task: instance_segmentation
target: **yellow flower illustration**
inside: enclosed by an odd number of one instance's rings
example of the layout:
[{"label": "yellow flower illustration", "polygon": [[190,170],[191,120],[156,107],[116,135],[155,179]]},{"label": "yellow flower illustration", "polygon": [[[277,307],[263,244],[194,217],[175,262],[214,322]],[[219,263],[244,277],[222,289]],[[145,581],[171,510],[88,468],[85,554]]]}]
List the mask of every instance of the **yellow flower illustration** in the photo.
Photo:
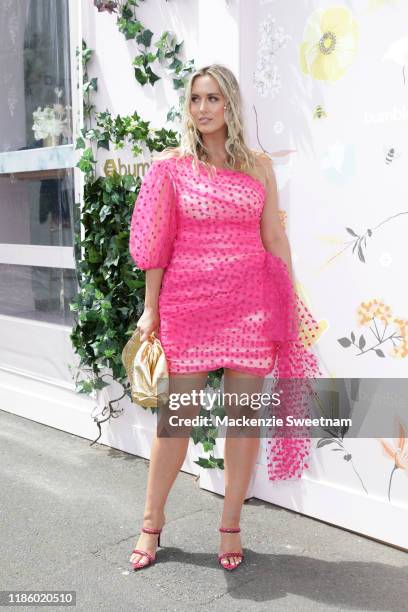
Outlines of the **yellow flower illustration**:
[{"label": "yellow flower illustration", "polygon": [[396,318],[398,317],[394,318],[394,322],[399,328],[400,333],[402,337],[406,340],[408,340],[408,319],[406,319]]},{"label": "yellow flower illustration", "polygon": [[359,325],[367,325],[371,323],[373,317],[376,317],[386,324],[390,323],[392,319],[392,315],[391,308],[379,300],[375,299],[366,302],[362,302],[359,307],[357,312],[358,322]]},{"label": "yellow flower illustration", "polygon": [[402,358],[406,358],[408,355],[408,342],[407,340],[403,340],[399,346],[393,348],[393,354],[395,357]]},{"label": "yellow flower illustration", "polygon": [[408,356],[408,319],[394,318],[394,322],[398,327],[399,334],[401,338],[401,343],[397,346],[393,348],[393,356],[400,358],[404,358]]},{"label": "yellow flower illustration", "polygon": [[300,60],[301,68],[304,74],[309,74],[316,80],[335,81],[342,77],[352,63],[356,54],[359,35],[358,24],[348,8],[341,6],[335,6],[328,9],[313,12],[306,23],[303,40],[300,47]]}]

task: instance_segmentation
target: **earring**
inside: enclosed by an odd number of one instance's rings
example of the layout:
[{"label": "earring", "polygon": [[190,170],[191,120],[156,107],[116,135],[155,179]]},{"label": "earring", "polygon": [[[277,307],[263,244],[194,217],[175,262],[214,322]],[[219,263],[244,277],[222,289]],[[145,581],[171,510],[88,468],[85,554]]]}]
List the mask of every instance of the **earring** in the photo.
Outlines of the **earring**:
[{"label": "earring", "polygon": [[227,106],[224,105],[224,109],[227,109]]}]

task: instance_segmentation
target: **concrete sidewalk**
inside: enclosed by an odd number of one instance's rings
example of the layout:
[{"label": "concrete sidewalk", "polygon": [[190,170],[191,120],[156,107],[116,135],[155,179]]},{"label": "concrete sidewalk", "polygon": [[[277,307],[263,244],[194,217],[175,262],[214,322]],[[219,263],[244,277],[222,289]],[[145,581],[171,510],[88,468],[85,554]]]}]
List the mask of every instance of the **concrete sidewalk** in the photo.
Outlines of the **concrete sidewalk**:
[{"label": "concrete sidewalk", "polygon": [[[236,571],[228,573],[217,565],[218,528],[223,498],[200,489],[194,476],[180,473],[172,490],[166,509],[166,520],[156,565],[134,573],[128,561],[142,522],[148,461],[99,445],[91,447],[88,440],[0,411],[1,495],[1,525],[0,590],[76,590],[77,610],[133,611],[172,610],[287,610],[292,611],[326,610],[403,611],[408,607],[408,558],[404,552],[318,521],[258,500],[251,500],[244,505],[241,524],[245,561]],[[50,606],[44,609],[57,610],[61,607]]]}]

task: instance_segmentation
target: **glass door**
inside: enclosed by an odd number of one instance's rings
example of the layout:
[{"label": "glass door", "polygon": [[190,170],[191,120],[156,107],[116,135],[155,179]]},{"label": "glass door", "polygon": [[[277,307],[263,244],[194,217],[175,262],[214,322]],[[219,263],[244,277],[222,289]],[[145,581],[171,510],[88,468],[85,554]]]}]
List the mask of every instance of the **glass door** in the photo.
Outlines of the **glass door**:
[{"label": "glass door", "polygon": [[0,308],[0,368],[70,382],[70,375],[66,366],[72,317],[69,306],[77,292],[74,253],[75,168],[73,116],[73,91],[78,91],[75,70],[76,19],[72,8],[75,4],[69,0],[1,0],[0,5]]}]

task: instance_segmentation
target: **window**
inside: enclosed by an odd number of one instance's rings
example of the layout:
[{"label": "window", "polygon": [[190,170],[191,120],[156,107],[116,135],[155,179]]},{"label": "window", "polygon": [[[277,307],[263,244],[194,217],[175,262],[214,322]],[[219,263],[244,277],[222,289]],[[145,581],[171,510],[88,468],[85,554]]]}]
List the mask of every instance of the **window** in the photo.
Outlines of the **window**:
[{"label": "window", "polygon": [[0,244],[12,243],[18,245],[72,246],[74,241],[73,226],[73,209],[74,189],[72,169],[58,169],[54,170],[35,172],[21,172],[9,174],[0,174]]},{"label": "window", "polygon": [[68,4],[67,0],[3,0],[0,4],[0,78],[2,94],[0,98],[0,151],[16,151],[72,143],[70,61]]},{"label": "window", "polygon": [[[12,381],[17,373],[33,384],[35,379],[72,386],[72,376],[67,365],[74,361],[70,336],[74,316],[69,307],[78,292],[74,252],[74,223],[78,224],[76,200],[80,182],[74,151],[75,126],[71,117],[76,117],[81,91],[76,70],[76,49],[80,44],[80,3],[76,0],[0,0],[0,339],[0,369],[8,372]],[[20,390],[17,385],[14,393],[19,397]]]},{"label": "window", "polygon": [[0,317],[4,315],[63,325],[72,325],[72,314],[68,306],[77,293],[73,246],[74,238],[74,162],[72,125],[71,64],[75,49],[71,49],[69,24],[70,0],[1,0],[0,5],[0,81],[2,92],[0,104]]}]

